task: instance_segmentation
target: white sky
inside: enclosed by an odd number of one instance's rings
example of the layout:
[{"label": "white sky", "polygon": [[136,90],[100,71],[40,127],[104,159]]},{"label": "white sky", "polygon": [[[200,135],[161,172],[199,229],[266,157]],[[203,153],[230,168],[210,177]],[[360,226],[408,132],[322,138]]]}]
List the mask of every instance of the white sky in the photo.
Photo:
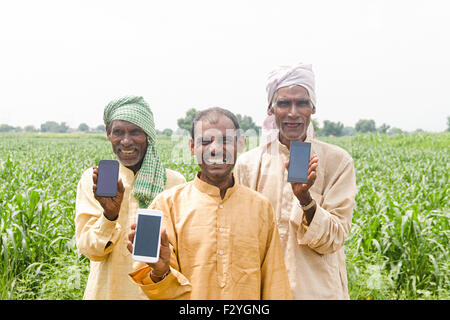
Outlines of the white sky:
[{"label": "white sky", "polygon": [[22,127],[31,124],[37,127],[47,120],[64,122],[75,129],[83,121],[93,128],[102,122],[103,108],[110,101],[125,95],[142,95],[149,103],[154,113],[157,129],[177,128],[176,120],[184,115],[188,108],[202,109],[213,106],[220,106],[240,114],[252,116],[259,126],[266,116],[266,75],[275,67],[300,61],[312,64],[316,75],[317,111],[315,117],[322,124],[323,120],[340,121],[347,126],[354,126],[359,119],[375,119],[377,127],[383,123],[409,131],[419,128],[429,131],[445,131],[450,109],[448,90],[450,70],[450,2],[445,0],[406,1],[349,1],[162,1],[51,1],[47,0],[25,1],[0,1],[0,122]]}]

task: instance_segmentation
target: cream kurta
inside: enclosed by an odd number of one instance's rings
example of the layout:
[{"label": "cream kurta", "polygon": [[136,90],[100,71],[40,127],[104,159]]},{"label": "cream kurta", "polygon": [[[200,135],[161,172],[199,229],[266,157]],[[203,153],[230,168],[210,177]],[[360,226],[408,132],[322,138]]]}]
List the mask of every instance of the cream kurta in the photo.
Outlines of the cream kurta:
[{"label": "cream kurta", "polygon": [[129,275],[140,286],[150,299],[291,299],[290,289],[272,206],[268,200],[260,194],[244,186],[236,184],[227,190],[223,200],[220,196],[219,189],[195,177],[194,181],[173,188],[158,195],[150,207],[164,212],[164,223],[172,250],[171,259],[171,271],[166,278],[155,284],[149,277],[150,268],[144,263],[136,263],[136,271]]},{"label": "cream kurta", "polygon": [[268,198],[274,207],[281,241],[293,296],[294,299],[349,299],[348,290],[344,248],[344,243],[351,227],[353,209],[355,202],[356,186],[353,160],[349,154],[339,147],[316,140],[305,140],[312,143],[311,154],[317,154],[319,159],[316,180],[310,191],[312,197],[317,203],[317,208],[313,219],[310,225],[306,226],[303,221],[303,213],[287,179],[287,170],[284,163],[289,160],[289,151],[286,146],[280,143],[278,139],[266,146],[253,149],[238,158],[234,172],[235,177],[240,183],[260,192]]},{"label": "cream kurta", "polygon": [[[90,168],[83,173],[77,189],[75,227],[76,225],[76,243],[79,252],[91,259],[90,272],[83,299],[147,299],[140,289],[129,280],[128,273],[132,271],[133,261],[127,247],[128,235],[131,230],[131,224],[135,222],[137,210],[139,207],[137,199],[130,194],[136,177],[133,171],[120,164],[119,171],[119,176],[122,180],[125,191],[118,219],[111,221],[104,217],[101,205],[95,198],[92,189],[93,184],[92,175],[94,169]],[[187,182],[185,178],[178,172],[166,169],[167,180],[165,189]],[[105,248],[108,242],[113,243]]]}]

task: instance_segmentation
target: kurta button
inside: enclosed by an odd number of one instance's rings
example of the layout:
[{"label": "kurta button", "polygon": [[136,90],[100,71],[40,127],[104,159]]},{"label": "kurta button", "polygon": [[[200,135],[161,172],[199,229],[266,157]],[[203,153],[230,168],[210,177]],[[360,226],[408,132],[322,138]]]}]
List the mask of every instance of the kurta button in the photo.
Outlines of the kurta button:
[{"label": "kurta button", "polygon": [[223,255],[224,251],[222,250],[220,250],[218,251],[219,255]]},{"label": "kurta button", "polygon": [[223,232],[223,228],[219,228],[219,232]]},{"label": "kurta button", "polygon": [[220,203],[219,208],[222,209],[223,207],[222,203],[221,205]]}]

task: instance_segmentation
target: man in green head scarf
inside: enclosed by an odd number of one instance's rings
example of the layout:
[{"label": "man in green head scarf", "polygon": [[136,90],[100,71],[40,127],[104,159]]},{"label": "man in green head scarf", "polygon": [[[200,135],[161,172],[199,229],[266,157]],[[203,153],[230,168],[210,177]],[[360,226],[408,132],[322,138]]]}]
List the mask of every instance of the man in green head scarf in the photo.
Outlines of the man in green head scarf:
[{"label": "man in green head scarf", "polygon": [[[120,162],[134,171],[137,175],[132,194],[138,199],[141,208],[146,208],[157,194],[164,190],[166,182],[166,173],[155,146],[156,138],[155,128],[153,118],[153,114],[145,100],[141,97],[137,97],[131,96],[112,101],[106,107],[104,111],[104,122],[106,126],[108,137],[113,146],[113,149]],[[125,136],[126,128],[133,130],[128,138]],[[145,141],[141,138],[145,135],[146,137]]]},{"label": "man in green head scarf", "polygon": [[84,295],[84,299],[147,299],[139,288],[130,282],[127,275],[132,271],[133,261],[126,247],[128,234],[131,224],[135,223],[136,213],[139,208],[147,208],[155,197],[160,192],[171,187],[186,182],[185,178],[177,172],[164,168],[156,148],[156,135],[152,112],[148,104],[142,97],[134,96],[128,96],[110,102],[104,109],[104,122],[106,126],[107,137],[120,164],[119,169],[118,194],[113,198],[95,196],[98,170],[96,166],[85,171],[78,185],[76,205],[76,216],[75,220],[77,247],[79,251],[91,260],[91,270]]}]

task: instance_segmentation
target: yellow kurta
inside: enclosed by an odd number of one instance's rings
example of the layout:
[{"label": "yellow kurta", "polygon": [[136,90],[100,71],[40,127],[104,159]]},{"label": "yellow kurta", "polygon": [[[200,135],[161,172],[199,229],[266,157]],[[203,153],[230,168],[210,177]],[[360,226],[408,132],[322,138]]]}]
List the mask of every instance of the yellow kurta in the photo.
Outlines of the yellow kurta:
[{"label": "yellow kurta", "polygon": [[129,275],[142,289],[150,299],[290,299],[291,295],[285,266],[272,206],[266,198],[246,187],[236,184],[228,190],[222,200],[218,188],[208,184],[197,177],[192,182],[173,188],[158,195],[150,207],[164,212],[164,222],[172,250],[171,261],[171,271],[167,277],[158,283],[153,283],[149,276],[150,267],[143,263],[136,263],[135,271]]},{"label": "yellow kurta", "polygon": [[346,151],[338,147],[320,141],[307,139],[311,144],[311,154],[317,154],[319,159],[316,180],[310,191],[312,197],[317,203],[317,207],[312,223],[308,227],[303,220],[303,213],[287,179],[287,170],[284,163],[289,160],[289,151],[286,146],[276,140],[265,147],[258,147],[238,157],[234,173],[236,180],[240,183],[260,192],[268,198],[273,205],[276,217],[287,269],[294,299],[349,299],[348,290],[344,248],[344,243],[351,227],[353,208],[355,203],[356,187],[353,159]]},{"label": "yellow kurta", "polygon": [[[119,176],[122,180],[125,191],[118,218],[113,222],[104,217],[102,207],[95,198],[92,190],[93,182],[92,178],[93,168],[88,169],[84,172],[78,184],[76,202],[76,216],[75,220],[76,232],[76,243],[79,252],[91,259],[90,272],[83,299],[147,299],[140,289],[129,280],[128,273],[132,271],[133,261],[127,247],[128,235],[130,231],[131,224],[135,222],[137,210],[139,207],[137,199],[130,194],[136,177],[133,171],[120,164],[119,171]],[[185,178],[178,172],[166,169],[167,180],[165,189],[187,182]],[[113,243],[105,248],[108,242]]]}]

